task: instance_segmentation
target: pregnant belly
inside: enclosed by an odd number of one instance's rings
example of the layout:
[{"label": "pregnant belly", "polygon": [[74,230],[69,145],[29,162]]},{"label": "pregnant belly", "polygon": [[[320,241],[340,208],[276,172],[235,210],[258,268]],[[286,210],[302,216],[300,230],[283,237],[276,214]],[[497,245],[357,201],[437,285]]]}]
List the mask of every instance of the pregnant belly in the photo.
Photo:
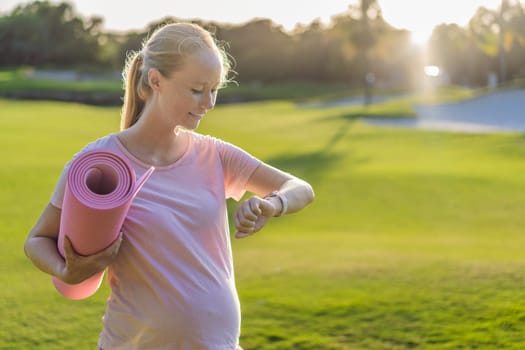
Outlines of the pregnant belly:
[{"label": "pregnant belly", "polygon": [[238,298],[234,285],[216,285],[212,288],[191,290],[184,293],[177,291],[161,294],[145,290],[141,292],[139,287],[124,295],[114,293],[110,299],[104,319],[104,327],[102,339],[107,339],[102,343],[114,346],[121,346],[126,343],[129,347],[144,348],[161,348],[178,344],[180,349],[209,349],[214,348],[234,349],[238,341],[240,330],[240,310]]}]

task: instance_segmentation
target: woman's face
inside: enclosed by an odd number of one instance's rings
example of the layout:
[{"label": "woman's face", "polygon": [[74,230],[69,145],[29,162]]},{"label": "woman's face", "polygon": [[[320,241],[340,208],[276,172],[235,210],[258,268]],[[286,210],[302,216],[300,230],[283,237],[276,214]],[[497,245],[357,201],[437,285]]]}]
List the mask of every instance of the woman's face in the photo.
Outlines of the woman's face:
[{"label": "woman's face", "polygon": [[182,69],[171,74],[166,78],[162,78],[160,82],[161,86],[159,90],[159,106],[164,117],[176,126],[181,126],[192,131],[197,128],[200,121],[206,113],[214,107],[217,94],[217,90],[221,82],[222,72],[222,64],[217,54],[211,50],[204,49],[188,56]]}]

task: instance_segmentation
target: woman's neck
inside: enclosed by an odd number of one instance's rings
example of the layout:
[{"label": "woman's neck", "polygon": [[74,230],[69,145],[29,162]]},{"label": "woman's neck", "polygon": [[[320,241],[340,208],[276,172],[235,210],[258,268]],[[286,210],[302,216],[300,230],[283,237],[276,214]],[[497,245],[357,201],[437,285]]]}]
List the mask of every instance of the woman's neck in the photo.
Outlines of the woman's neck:
[{"label": "woman's neck", "polygon": [[171,128],[164,126],[153,118],[151,115],[143,115],[133,126],[119,133],[118,137],[121,142],[128,151],[143,162],[156,166],[162,166],[171,164],[177,161],[184,153],[187,147],[189,138],[188,133],[178,128]]}]

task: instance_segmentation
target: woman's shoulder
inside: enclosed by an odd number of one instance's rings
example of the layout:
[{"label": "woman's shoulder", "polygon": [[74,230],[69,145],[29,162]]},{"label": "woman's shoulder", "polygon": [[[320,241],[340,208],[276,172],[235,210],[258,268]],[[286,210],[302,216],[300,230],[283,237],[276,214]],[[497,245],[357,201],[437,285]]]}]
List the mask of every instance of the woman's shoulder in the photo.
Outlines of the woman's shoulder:
[{"label": "woman's shoulder", "polygon": [[87,143],[84,147],[77,151],[77,152],[74,157],[80,156],[79,155],[90,151],[103,150],[117,151],[116,141],[115,143],[116,134],[111,134],[104,136]]},{"label": "woman's shoulder", "polygon": [[115,147],[115,142],[116,134],[110,134],[105,136],[104,136],[94,140],[87,144],[84,149],[85,151],[103,149],[111,149]]},{"label": "woman's shoulder", "polygon": [[69,168],[75,159],[84,154],[91,151],[104,150],[108,150],[115,151],[116,147],[114,139],[116,137],[115,134],[111,134],[99,138],[86,144],[85,146],[74,153],[72,157],[65,163],[64,168],[65,173]]},{"label": "woman's shoulder", "polygon": [[190,135],[192,140],[192,148],[202,151],[208,150],[208,151],[212,150],[216,151],[220,154],[224,155],[235,154],[249,154],[239,146],[227,141],[214,136],[208,135],[200,134],[194,131],[190,131]]},{"label": "woman's shoulder", "polygon": [[209,135],[205,134],[201,134],[194,131],[186,131],[188,132],[194,146],[207,148],[210,147],[217,147],[218,145],[222,145],[228,143],[214,136]]}]

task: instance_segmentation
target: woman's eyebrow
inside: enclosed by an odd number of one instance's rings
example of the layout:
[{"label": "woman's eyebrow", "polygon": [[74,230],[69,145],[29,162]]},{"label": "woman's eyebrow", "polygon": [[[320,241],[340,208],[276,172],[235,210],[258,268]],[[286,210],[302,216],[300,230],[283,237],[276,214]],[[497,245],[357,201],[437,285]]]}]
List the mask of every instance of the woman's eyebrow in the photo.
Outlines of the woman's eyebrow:
[{"label": "woman's eyebrow", "polygon": [[192,84],[205,85],[214,85],[214,83],[207,81],[198,81],[196,80],[191,82]]}]

